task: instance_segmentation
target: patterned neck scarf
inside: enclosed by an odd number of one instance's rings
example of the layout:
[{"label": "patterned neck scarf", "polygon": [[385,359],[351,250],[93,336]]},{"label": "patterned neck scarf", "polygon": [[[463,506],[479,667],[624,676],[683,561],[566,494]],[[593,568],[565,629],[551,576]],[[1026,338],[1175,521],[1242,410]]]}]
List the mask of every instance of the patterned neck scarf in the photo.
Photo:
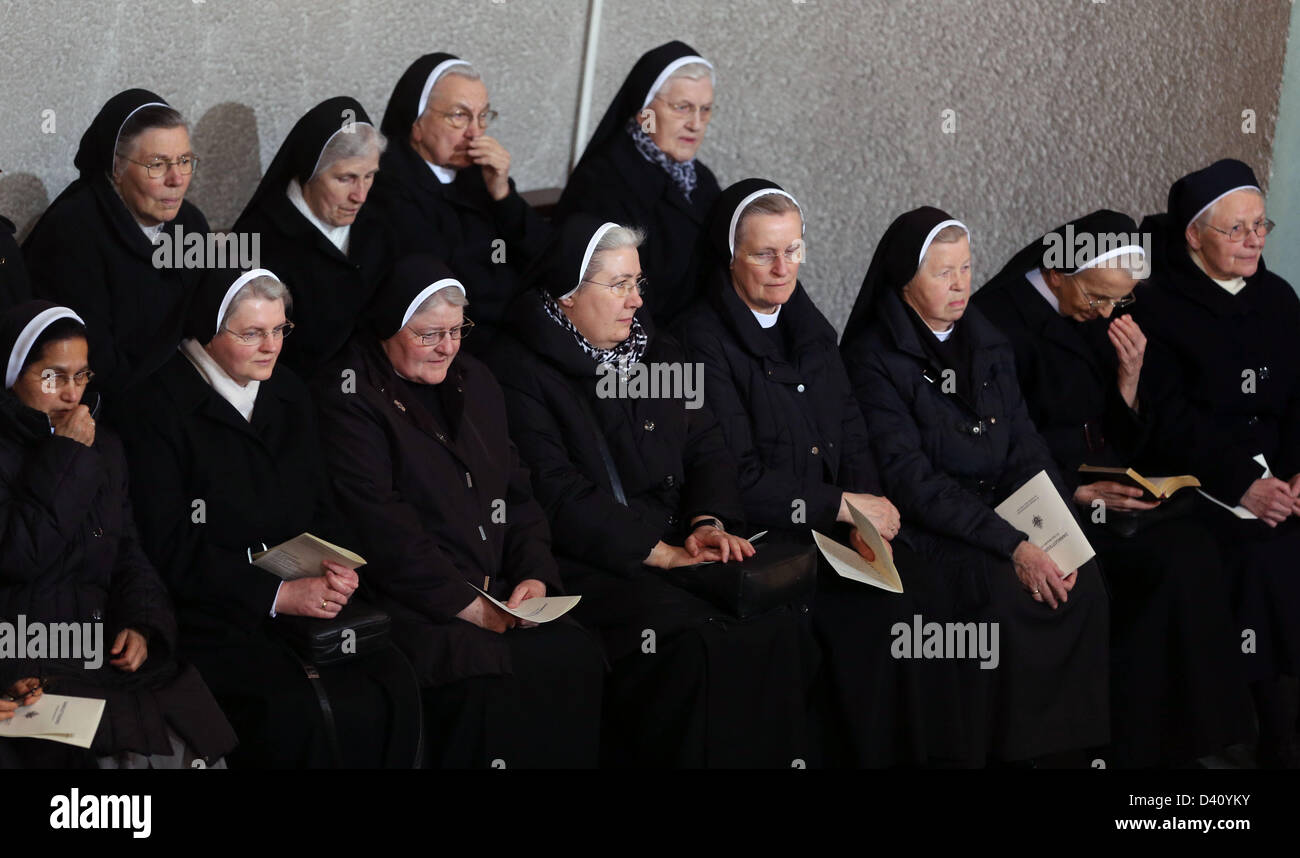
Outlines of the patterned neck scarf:
[{"label": "patterned neck scarf", "polygon": [[562,328],[569,332],[583,352],[594,360],[597,369],[607,364],[614,367],[622,378],[627,378],[632,364],[640,362],[645,353],[648,343],[648,338],[639,318],[633,317],[630,336],[610,349],[600,349],[591,344],[578,330],[564,313],[556,298],[544,291],[543,296],[543,307],[548,317]]},{"label": "patterned neck scarf", "polygon": [[695,165],[695,158],[683,163],[678,162],[660,149],[643,129],[634,115],[627,124],[627,130],[640,154],[648,161],[659,166],[666,171],[673,182],[687,200],[691,201],[691,195],[697,184]]}]

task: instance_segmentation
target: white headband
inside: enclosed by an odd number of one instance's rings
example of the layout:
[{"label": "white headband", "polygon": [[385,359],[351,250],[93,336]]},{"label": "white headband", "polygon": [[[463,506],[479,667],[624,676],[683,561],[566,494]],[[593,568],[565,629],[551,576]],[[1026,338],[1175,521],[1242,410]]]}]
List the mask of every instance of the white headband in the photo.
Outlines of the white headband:
[{"label": "white headband", "polygon": [[417,121],[425,111],[430,93],[439,78],[450,68],[457,65],[470,66],[469,62],[458,59],[450,59],[444,61],[436,66],[427,78],[419,98],[416,116]]},{"label": "white headband", "polygon": [[1217,196],[1203,207],[1189,220],[1184,229],[1191,226],[1206,211],[1221,199],[1230,194],[1242,190],[1254,190],[1262,194],[1262,190],[1258,187],[1254,185],[1243,185],[1231,189]]},{"label": "white headband", "polygon": [[714,68],[713,64],[699,56],[685,56],[671,62],[663,69],[646,95],[641,109],[649,105],[659,90],[676,70],[686,65],[694,63],[701,63],[709,68],[711,81],[716,84],[716,79],[713,72]]},{"label": "white headband", "polygon": [[560,300],[570,298],[581,286],[583,277],[598,244],[603,235],[611,229],[616,228],[618,224],[610,222],[606,222],[599,227],[588,243],[579,272],[578,281],[572,289],[560,296]]},{"label": "white headband", "polygon": [[346,124],[331,134],[322,147],[308,181],[315,177],[321,166],[321,160],[325,152],[334,138],[339,134],[344,132],[355,133],[355,126],[365,125],[373,128],[372,123],[363,121],[353,121]]},{"label": "white headband", "polygon": [[954,219],[950,219],[941,222],[931,229],[921,247],[917,262],[918,270],[928,250],[937,234],[948,226],[958,226],[965,232],[969,241],[970,232],[967,226],[963,223]]},{"label": "white headband", "polygon": [[122,130],[133,115],[140,110],[152,106],[169,107],[171,106],[161,102],[149,102],[138,106],[129,112],[120,125],[114,142],[113,153],[115,158],[120,141]]},{"label": "white headband", "polygon": [[409,303],[399,329],[406,326],[415,312],[422,303],[434,294],[443,289],[451,287],[458,288],[464,296],[466,292],[464,287],[458,280],[451,278],[443,278],[427,286]]},{"label": "white headband", "polygon": [[58,306],[49,308],[36,315],[23,329],[17,338],[8,360],[5,382],[6,389],[12,388],[18,377],[32,347],[41,334],[55,321],[65,318],[71,318],[85,325],[84,320],[67,307]]},{"label": "white headband", "polygon": [[[735,235],[740,217],[748,205],[760,197],[767,195],[778,195],[787,197],[793,202],[799,210],[802,222],[803,218],[802,208],[794,197],[785,191],[774,188],[766,188],[752,193],[743,199],[735,209],[730,222],[729,235],[729,249],[734,260],[734,251]],[[801,236],[804,231],[801,227]]]},{"label": "white headband", "polygon": [[1146,253],[1145,249],[1138,245],[1127,245],[1107,251],[1097,256],[1093,259],[1077,267],[1073,273],[1076,274],[1088,269],[1095,267],[1108,260],[1122,255],[1131,254],[1141,255],[1145,259]]},{"label": "white headband", "polygon": [[267,269],[258,268],[248,271],[235,280],[226,292],[219,307],[216,319],[216,326],[214,337],[221,332],[222,322],[231,302],[240,289],[250,281],[263,275],[279,281],[279,278]]}]

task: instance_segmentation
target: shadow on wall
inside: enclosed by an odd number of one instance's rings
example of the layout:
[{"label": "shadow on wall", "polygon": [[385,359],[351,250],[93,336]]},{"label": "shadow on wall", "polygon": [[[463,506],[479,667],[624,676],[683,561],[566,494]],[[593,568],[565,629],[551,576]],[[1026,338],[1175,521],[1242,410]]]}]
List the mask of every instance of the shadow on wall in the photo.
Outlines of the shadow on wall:
[{"label": "shadow on wall", "polygon": [[10,219],[15,225],[17,231],[15,238],[21,244],[39,217],[49,205],[50,201],[48,193],[41,179],[30,173],[6,173],[0,176],[0,214]]},{"label": "shadow on wall", "polygon": [[261,179],[260,144],[256,117],[253,108],[241,103],[225,102],[210,108],[193,127],[191,138],[192,149],[201,160],[186,198],[202,209],[213,231],[229,231]]}]

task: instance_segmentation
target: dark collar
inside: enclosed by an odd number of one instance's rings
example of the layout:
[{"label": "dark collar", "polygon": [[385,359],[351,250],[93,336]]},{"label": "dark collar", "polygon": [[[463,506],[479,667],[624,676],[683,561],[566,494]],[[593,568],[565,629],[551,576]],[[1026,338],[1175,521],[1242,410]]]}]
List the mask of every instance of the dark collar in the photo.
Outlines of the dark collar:
[{"label": "dark collar", "polygon": [[[637,149],[629,134],[621,129],[610,143],[610,159],[617,172],[623,176],[635,176],[637,185],[644,185],[649,197],[664,200],[702,226],[707,214],[687,199],[662,167],[647,160]],[[697,178],[701,179],[708,173],[697,159],[696,166]],[[702,182],[697,181],[696,192],[697,200]]]},{"label": "dark collar", "polygon": [[1004,295],[1020,316],[1028,329],[1042,339],[1056,344],[1078,355],[1098,369],[1098,357],[1088,345],[1077,322],[1063,315],[1049,304],[1022,271],[1019,275],[1011,277],[1004,287]]},{"label": "dark collar", "polygon": [[[722,271],[716,277],[711,300],[724,323],[746,350],[753,355],[775,361],[784,361],[775,344],[755,319],[751,310],[738,296],[727,271]],[[819,341],[825,341],[833,349],[837,338],[834,329],[809,298],[801,283],[797,283],[792,296],[782,307],[778,324],[784,330],[791,356],[797,356]]]}]

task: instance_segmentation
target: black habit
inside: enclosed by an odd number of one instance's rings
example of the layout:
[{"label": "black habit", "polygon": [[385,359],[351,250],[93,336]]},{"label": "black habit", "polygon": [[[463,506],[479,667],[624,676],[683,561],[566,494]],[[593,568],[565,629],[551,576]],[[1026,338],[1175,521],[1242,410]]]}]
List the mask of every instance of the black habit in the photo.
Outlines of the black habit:
[{"label": "black habit", "polygon": [[0,313],[31,297],[31,286],[20,250],[14,239],[15,228],[13,223],[4,217],[0,217]]}]

